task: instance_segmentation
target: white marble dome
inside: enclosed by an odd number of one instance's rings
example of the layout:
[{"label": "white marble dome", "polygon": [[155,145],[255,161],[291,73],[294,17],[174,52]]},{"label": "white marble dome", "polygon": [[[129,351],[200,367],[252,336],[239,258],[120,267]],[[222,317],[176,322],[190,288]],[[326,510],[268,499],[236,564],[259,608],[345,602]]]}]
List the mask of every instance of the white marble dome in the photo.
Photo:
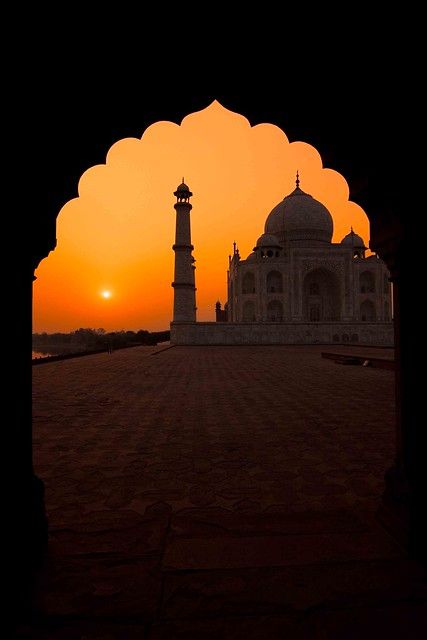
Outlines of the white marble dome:
[{"label": "white marble dome", "polygon": [[306,241],[327,243],[331,242],[333,231],[333,220],[331,214],[325,206],[310,195],[304,192],[298,187],[274,207],[268,216],[265,225],[265,233],[276,235],[282,244],[288,241]]}]

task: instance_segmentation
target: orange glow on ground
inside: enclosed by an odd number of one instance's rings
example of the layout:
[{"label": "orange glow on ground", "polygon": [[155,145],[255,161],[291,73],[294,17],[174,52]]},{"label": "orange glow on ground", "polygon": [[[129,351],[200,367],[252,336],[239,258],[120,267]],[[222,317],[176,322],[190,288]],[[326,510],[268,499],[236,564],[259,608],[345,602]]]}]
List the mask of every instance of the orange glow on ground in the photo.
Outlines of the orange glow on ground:
[{"label": "orange glow on ground", "polygon": [[70,331],[80,327],[102,327],[107,330],[133,329],[163,330],[168,328],[172,316],[174,255],[172,249],[175,228],[174,191],[183,176],[193,192],[192,241],[195,247],[198,320],[214,320],[214,306],[217,299],[225,301],[226,270],[233,240],[237,241],[242,259],[248,255],[263,231],[266,218],[271,209],[295,188],[295,172],[299,169],[302,189],[326,205],[334,218],[334,242],[338,242],[353,228],[369,244],[369,221],[362,208],[348,199],[349,189],[344,177],[332,169],[322,167],[321,157],[315,148],[304,142],[289,143],[282,130],[272,124],[261,124],[251,127],[247,119],[226,109],[215,101],[207,109],[188,115],[179,126],[171,122],[157,122],[146,130],[141,139],[129,138],[117,141],[108,152],[106,164],[89,168],[79,180],[79,196],[64,205],[57,220],[57,248],[39,266],[34,287],[34,332]]}]

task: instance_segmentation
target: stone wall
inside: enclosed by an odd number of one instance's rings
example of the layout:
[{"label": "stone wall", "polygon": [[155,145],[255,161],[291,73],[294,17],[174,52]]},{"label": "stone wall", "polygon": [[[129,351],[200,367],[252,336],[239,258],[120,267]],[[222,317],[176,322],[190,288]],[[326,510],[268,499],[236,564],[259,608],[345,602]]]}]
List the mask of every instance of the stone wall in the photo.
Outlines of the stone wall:
[{"label": "stone wall", "polygon": [[177,345],[209,345],[304,344],[356,344],[378,346],[393,346],[394,340],[394,333],[393,324],[380,322],[370,323],[348,323],[344,322],[318,323],[244,323],[216,322],[199,322],[197,323],[171,323],[171,343]]}]

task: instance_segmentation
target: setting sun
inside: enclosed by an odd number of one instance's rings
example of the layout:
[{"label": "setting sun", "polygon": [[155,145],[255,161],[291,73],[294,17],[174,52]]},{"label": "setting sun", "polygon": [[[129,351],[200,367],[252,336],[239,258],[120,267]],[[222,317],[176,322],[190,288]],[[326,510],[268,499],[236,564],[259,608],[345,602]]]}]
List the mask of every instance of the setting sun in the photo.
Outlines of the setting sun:
[{"label": "setting sun", "polygon": [[[174,192],[183,175],[193,194],[191,216],[193,253],[196,260],[197,318],[201,321],[214,320],[215,300],[225,301],[228,257],[235,239],[243,259],[250,254],[256,240],[262,233],[267,216],[274,206],[295,188],[295,173],[299,170],[302,189],[323,203],[332,214],[334,221],[334,242],[339,242],[352,228],[369,244],[369,222],[362,208],[349,200],[349,188],[344,177],[331,168],[325,168],[317,150],[305,141],[290,142],[280,127],[268,123],[252,126],[244,116],[230,111],[216,101],[203,110],[186,116],[180,124],[165,121],[157,122],[147,128],[140,139],[128,138],[117,141],[106,153],[106,163],[88,168],[79,181],[79,196],[64,205],[57,219],[57,247],[39,266],[34,287],[34,332],[70,331],[78,327],[103,327],[107,330],[126,329],[168,330],[172,315],[174,255],[172,249],[175,230]],[[104,276],[111,285],[94,299],[93,290]],[[114,294],[115,304],[107,306],[99,303],[112,297],[112,291],[120,291],[120,299]]]}]

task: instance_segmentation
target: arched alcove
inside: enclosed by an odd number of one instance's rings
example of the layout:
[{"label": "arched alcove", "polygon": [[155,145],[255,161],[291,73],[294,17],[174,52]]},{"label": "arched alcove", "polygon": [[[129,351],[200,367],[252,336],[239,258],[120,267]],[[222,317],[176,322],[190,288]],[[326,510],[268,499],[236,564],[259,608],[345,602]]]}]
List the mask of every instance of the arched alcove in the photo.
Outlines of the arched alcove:
[{"label": "arched alcove", "polygon": [[268,273],[266,279],[267,289],[267,293],[279,293],[283,292],[283,279],[282,275],[279,271],[273,270]]},{"label": "arched alcove", "polygon": [[338,280],[333,272],[324,268],[319,268],[313,270],[306,274],[303,283],[303,308],[304,318],[311,322],[340,320],[341,310],[340,290]]},{"label": "arched alcove", "polygon": [[277,300],[271,300],[267,306],[267,321],[272,322],[281,322],[283,319],[283,305],[281,301]]},{"label": "arched alcove", "polygon": [[243,307],[243,315],[242,320],[246,322],[254,322],[256,318],[256,311],[255,302],[250,300],[248,300],[244,302]]}]

